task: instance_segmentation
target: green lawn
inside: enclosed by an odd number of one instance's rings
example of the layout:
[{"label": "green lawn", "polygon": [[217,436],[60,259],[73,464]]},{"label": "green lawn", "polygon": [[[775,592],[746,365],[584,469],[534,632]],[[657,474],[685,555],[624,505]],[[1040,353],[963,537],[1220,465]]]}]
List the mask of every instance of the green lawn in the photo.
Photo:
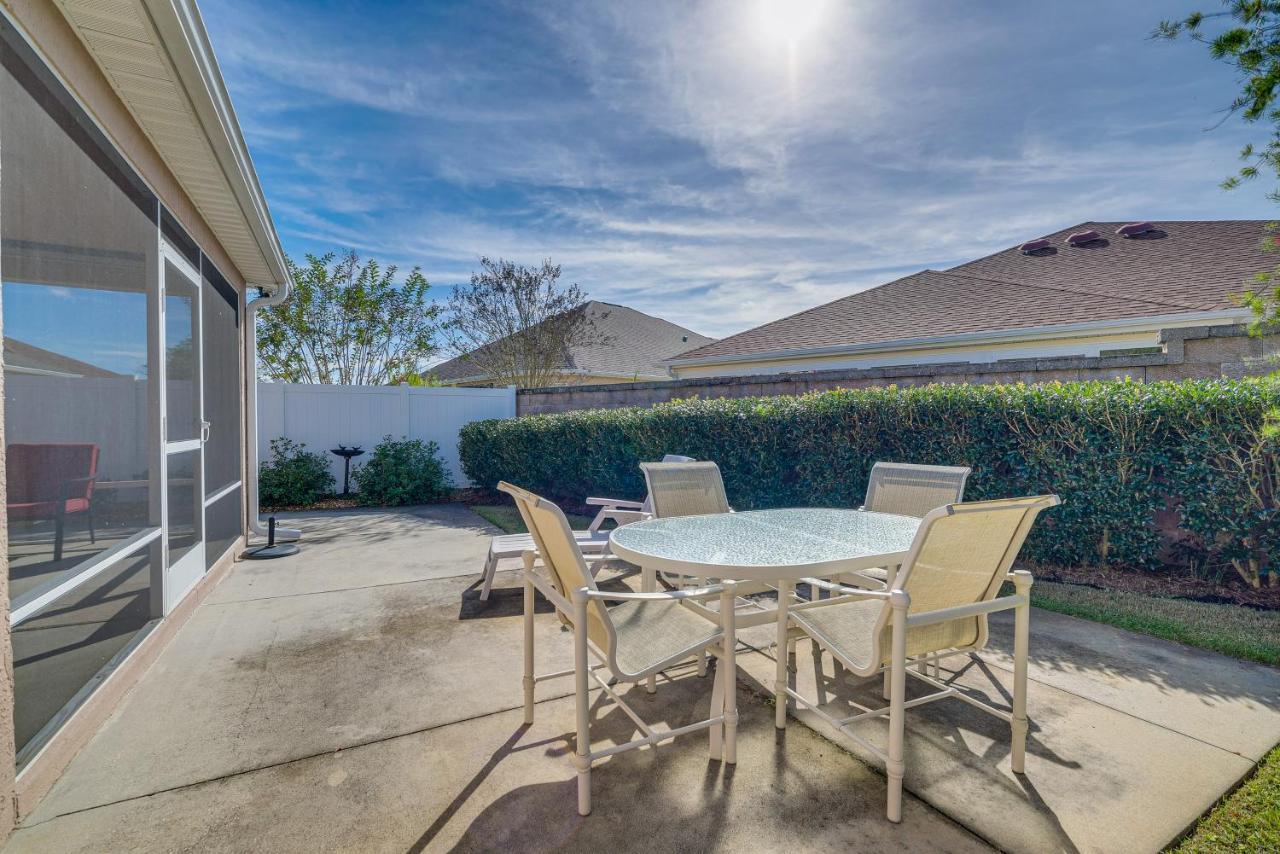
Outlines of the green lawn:
[{"label": "green lawn", "polygon": [[1237,658],[1280,667],[1280,612],[1267,612],[1235,605],[1204,603],[1037,580],[1032,589],[1033,606],[1079,617],[1217,652]]},{"label": "green lawn", "polygon": [[1265,757],[1252,777],[1233,793],[1226,797],[1199,823],[1191,834],[1172,850],[1177,854],[1205,854],[1223,852],[1280,852],[1280,746]]},{"label": "green lawn", "polygon": [[[474,505],[470,508],[487,521],[507,533],[527,533],[527,529],[515,506],[511,504],[505,505]],[[566,514],[571,528],[575,530],[587,529],[591,522],[591,518],[574,514]]]}]

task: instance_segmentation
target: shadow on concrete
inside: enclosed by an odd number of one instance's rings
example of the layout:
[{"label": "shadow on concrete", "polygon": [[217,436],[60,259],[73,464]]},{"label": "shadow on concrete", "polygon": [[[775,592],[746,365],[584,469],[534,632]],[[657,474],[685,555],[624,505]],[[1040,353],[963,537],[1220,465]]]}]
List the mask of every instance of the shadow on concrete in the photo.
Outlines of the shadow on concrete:
[{"label": "shadow on concrete", "polygon": [[280,526],[297,528],[303,531],[303,542],[311,544],[324,544],[341,541],[345,544],[373,545],[409,534],[420,535],[433,527],[482,536],[492,536],[502,533],[464,505],[453,503],[404,507],[346,508],[339,510],[277,514]]},{"label": "shadow on concrete", "polygon": [[[523,615],[523,584],[491,588],[489,600],[481,600],[480,595],[483,579],[479,578],[463,592],[458,618],[462,620],[516,617]],[[633,588],[626,583],[640,572],[636,566],[619,561],[612,561],[602,569],[596,583],[601,590],[616,592],[630,592]],[[535,613],[552,613],[555,609],[541,593],[535,590]]]},{"label": "shadow on concrete", "polygon": [[[1034,672],[1038,668],[1055,673],[1079,677],[1125,679],[1150,683],[1165,692],[1177,691],[1198,695],[1202,703],[1211,704],[1215,701],[1248,700],[1263,706],[1274,706],[1280,691],[1280,670],[1137,634],[1084,620],[1036,610],[1032,614],[1030,662]],[[1012,657],[1012,616],[1000,614],[990,618],[989,650]],[[1045,624],[1052,621],[1052,642],[1037,641],[1037,626],[1041,626],[1040,639],[1046,637]]]}]

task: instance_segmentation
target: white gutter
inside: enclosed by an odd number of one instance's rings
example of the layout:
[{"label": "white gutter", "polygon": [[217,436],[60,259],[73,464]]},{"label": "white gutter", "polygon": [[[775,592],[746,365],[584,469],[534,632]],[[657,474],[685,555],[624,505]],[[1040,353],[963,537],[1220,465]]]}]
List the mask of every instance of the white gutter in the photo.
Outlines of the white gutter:
[{"label": "white gutter", "polygon": [[880,342],[846,344],[827,347],[777,350],[709,357],[664,360],[664,364],[674,367],[685,367],[852,354],[866,354],[907,349],[924,349],[954,345],[967,345],[1042,338],[1051,338],[1074,334],[1079,337],[1103,333],[1157,329],[1168,325],[1198,321],[1206,323],[1235,323],[1251,319],[1252,313],[1246,309],[1229,309],[1206,312],[1190,312],[1134,318],[988,331],[979,331],[937,336],[903,338]]},{"label": "white gutter", "polygon": [[[278,305],[284,302],[290,294],[290,283],[286,278],[275,292],[251,300],[246,304],[245,320],[247,327],[244,337],[245,342],[246,422],[247,465],[246,480],[246,507],[248,514],[248,526],[251,533],[264,537],[268,535],[267,527],[261,522],[259,504],[259,448],[257,406],[258,396],[256,331],[256,313],[260,308]],[[288,541],[297,540],[301,537],[301,530],[276,527],[276,538]]]}]

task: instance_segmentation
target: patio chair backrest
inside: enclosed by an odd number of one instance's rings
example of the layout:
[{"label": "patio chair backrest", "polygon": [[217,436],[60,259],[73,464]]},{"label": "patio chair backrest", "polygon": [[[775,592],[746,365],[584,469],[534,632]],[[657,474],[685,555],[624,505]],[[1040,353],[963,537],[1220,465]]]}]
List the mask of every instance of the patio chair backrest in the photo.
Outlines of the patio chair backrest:
[{"label": "patio chair backrest", "polygon": [[714,462],[704,461],[683,462],[641,463],[655,517],[662,518],[723,513],[730,512],[719,468]]},{"label": "patio chair backrest", "polygon": [[[696,458],[675,454],[665,454],[660,462],[666,463],[679,462],[693,462]],[[647,493],[641,507],[641,512],[653,514],[653,502],[651,493]]]},{"label": "patio chair backrest", "polygon": [[56,502],[60,499],[92,499],[99,458],[99,445],[90,443],[13,443],[6,447],[7,473],[7,503]]},{"label": "patio chair backrest", "polygon": [[[496,488],[512,496],[531,535],[553,586],[564,599],[571,600],[573,591],[585,587],[592,590],[598,589],[572,533],[565,515],[556,504],[528,491],[505,482],[500,482]],[[615,631],[605,606],[598,599],[588,602],[588,636],[599,649],[606,652],[612,660]],[[561,621],[572,627],[572,614],[557,608]]]},{"label": "patio chair backrest", "polygon": [[[946,505],[927,513],[893,585],[910,595],[909,614],[915,614],[994,600],[1039,512],[1061,502],[1056,495],[1039,496]],[[981,648],[987,641],[986,616],[982,615],[910,628],[907,637],[907,655],[912,656],[954,648]],[[887,605],[881,616],[881,658],[888,654],[890,609]]]},{"label": "patio chair backrest", "polygon": [[885,462],[875,462],[871,471],[864,506],[868,510],[922,518],[935,508],[962,501],[966,482],[972,468]]}]

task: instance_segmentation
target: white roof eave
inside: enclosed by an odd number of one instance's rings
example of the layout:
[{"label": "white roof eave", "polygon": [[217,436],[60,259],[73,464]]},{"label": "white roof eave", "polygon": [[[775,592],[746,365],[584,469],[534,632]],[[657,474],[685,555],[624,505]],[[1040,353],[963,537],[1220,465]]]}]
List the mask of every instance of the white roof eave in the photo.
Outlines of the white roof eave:
[{"label": "white roof eave", "polygon": [[274,281],[250,283],[272,293],[287,281],[288,274],[283,251],[263,192],[197,5],[193,0],[143,0],[173,60],[175,68],[209,140],[215,155],[258,246]]}]

